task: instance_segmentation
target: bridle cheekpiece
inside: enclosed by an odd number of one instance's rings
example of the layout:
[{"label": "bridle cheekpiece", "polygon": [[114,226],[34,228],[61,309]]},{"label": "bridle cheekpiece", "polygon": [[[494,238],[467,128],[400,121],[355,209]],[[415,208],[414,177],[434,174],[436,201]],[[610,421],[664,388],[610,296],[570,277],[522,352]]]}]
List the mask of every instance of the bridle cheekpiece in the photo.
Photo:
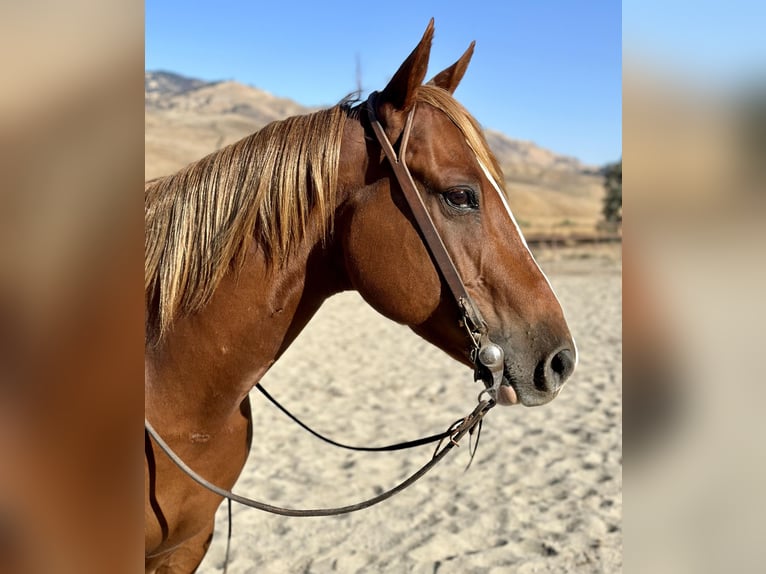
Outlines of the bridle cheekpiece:
[{"label": "bridle cheekpiece", "polygon": [[482,393],[487,393],[493,401],[497,401],[497,392],[502,382],[504,369],[504,350],[490,339],[487,324],[465,286],[456,267],[443,242],[427,209],[406,162],[407,145],[411,131],[416,105],[409,110],[401,136],[398,155],[376,115],[376,106],[377,92],[372,92],[365,104],[369,121],[379,143],[394,173],[396,179],[413,214],[415,221],[436,266],[451,292],[461,313],[461,325],[465,327],[473,346],[471,353],[475,371],[475,380],[482,380],[485,386]]}]

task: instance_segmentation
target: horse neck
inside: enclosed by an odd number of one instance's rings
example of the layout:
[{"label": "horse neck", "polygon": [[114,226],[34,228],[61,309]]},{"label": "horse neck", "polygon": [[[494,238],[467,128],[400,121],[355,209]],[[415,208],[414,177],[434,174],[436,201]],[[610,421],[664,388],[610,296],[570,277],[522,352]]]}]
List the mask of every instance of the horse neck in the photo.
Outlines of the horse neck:
[{"label": "horse neck", "polygon": [[273,268],[267,264],[260,250],[252,246],[240,271],[231,271],[222,281],[209,304],[200,312],[177,320],[172,330],[158,346],[147,350],[146,370],[147,414],[156,418],[173,417],[164,423],[205,428],[221,424],[236,413],[242,400],[301,331],[326,298],[343,288],[342,273],[333,249],[322,245],[319,240],[309,238],[290,257],[284,266]]},{"label": "horse neck", "polygon": [[[241,269],[227,274],[204,309],[190,316],[181,317],[158,346],[147,350],[146,371],[147,415],[157,417],[172,417],[166,424],[214,425],[222,423],[237,412],[241,401],[299,334],[327,297],[349,288],[340,241],[335,237],[322,241],[321,225],[309,226],[309,231],[281,265],[271,265],[253,239]],[[367,157],[364,132],[357,118],[349,118],[344,129],[337,196],[336,222],[350,193],[364,185]]]}]

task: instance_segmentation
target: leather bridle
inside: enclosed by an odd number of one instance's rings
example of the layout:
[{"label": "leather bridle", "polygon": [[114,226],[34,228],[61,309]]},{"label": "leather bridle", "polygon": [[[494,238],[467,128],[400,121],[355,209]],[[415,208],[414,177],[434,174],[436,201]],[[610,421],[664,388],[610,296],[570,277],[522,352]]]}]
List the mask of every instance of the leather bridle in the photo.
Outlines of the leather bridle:
[{"label": "leather bridle", "polygon": [[493,401],[497,400],[496,394],[502,382],[504,367],[504,353],[501,347],[490,340],[487,325],[473,298],[469,295],[457,269],[443,242],[427,209],[406,162],[406,151],[412,127],[416,104],[409,110],[400,139],[398,155],[376,116],[376,106],[377,92],[372,92],[366,103],[368,118],[378,141],[381,146],[392,169],[434,262],[451,292],[461,313],[461,323],[466,329],[473,345],[471,356],[474,363],[476,380],[482,380],[486,386],[485,391]]},{"label": "leather bridle", "polygon": [[[213,484],[192,470],[169,446],[145,418],[145,430],[173,462],[192,479],[214,493],[235,502],[275,514],[290,516],[325,516],[343,514],[366,508],[389,498],[412,484],[432,468],[467,434],[471,434],[480,427],[486,413],[495,406],[504,371],[504,354],[502,348],[489,339],[488,327],[473,299],[468,293],[458,271],[439,234],[420,194],[405,160],[408,141],[411,133],[415,107],[408,112],[397,153],[377,118],[375,107],[377,92],[372,92],[365,105],[370,124],[400,186],[431,256],[455,300],[461,315],[460,324],[465,327],[472,345],[471,357],[475,368],[475,380],[481,380],[485,386],[478,398],[479,403],[470,414],[452,425],[443,433],[426,438],[381,448],[358,448],[354,450],[396,450],[438,441],[439,445],[430,461],[399,485],[373,498],[357,504],[336,508],[303,510],[278,507],[240,496]],[[282,410],[284,409],[258,385],[259,389]],[[320,438],[325,439],[288,414],[302,426]],[[327,440],[337,446],[349,447]],[[441,442],[448,439],[442,449]],[[488,395],[488,399],[481,399],[484,394]]]}]

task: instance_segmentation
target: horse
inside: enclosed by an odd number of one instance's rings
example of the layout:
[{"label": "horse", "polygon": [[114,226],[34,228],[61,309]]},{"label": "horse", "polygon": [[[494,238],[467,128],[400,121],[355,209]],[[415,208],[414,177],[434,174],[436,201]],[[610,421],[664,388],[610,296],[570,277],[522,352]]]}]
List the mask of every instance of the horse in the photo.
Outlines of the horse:
[{"label": "horse", "polygon": [[[473,43],[457,62],[424,83],[434,31],[432,19],[420,41],[370,107],[348,100],[328,109],[275,122],[171,175],[145,184],[145,414],[155,429],[187,464],[219,487],[231,489],[245,464],[252,434],[248,394],[283,353],[330,295],[354,289],[379,313],[404,325],[466,366],[477,366],[464,317],[404,195],[391,161],[373,131],[374,123],[402,153],[427,214],[486,325],[486,332],[500,351],[497,403],[541,406],[556,397],[576,366],[577,351],[558,299],[530,252],[507,204],[501,170],[474,118],[452,97],[473,55]],[[149,434],[145,435],[145,572],[192,573],[203,559],[212,538],[215,512],[223,498],[196,484],[159,451]]]}]

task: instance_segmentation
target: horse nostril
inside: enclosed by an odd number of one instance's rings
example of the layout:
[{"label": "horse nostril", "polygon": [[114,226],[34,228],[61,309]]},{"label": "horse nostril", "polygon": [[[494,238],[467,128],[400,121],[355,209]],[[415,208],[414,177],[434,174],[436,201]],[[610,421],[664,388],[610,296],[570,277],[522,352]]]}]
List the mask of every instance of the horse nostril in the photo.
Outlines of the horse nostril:
[{"label": "horse nostril", "polygon": [[552,358],[550,363],[551,369],[555,375],[557,375],[562,381],[569,377],[574,368],[574,362],[571,350],[565,348],[556,353]]},{"label": "horse nostril", "polygon": [[547,392],[557,392],[574,370],[574,360],[572,351],[567,348],[562,348],[548,357],[548,359],[541,362],[536,369],[535,378],[535,385],[539,390]]}]

